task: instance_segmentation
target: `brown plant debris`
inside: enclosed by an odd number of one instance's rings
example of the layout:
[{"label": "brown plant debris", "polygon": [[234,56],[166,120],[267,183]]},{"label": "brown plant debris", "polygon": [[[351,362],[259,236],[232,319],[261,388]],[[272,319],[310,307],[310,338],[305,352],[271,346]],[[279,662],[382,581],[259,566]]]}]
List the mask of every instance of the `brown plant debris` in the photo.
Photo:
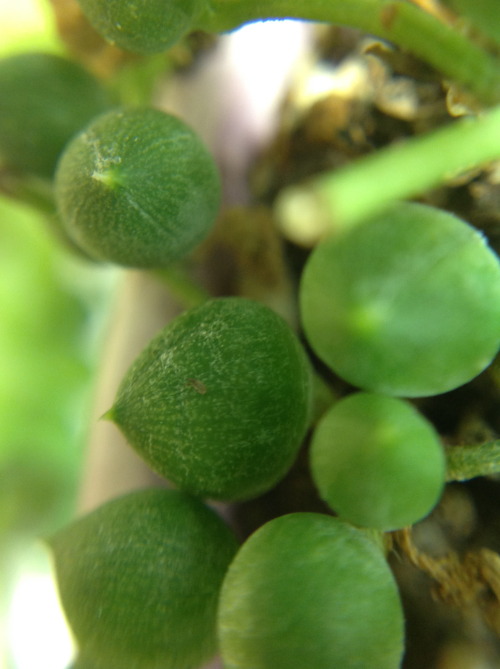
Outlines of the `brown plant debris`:
[{"label": "brown plant debris", "polygon": [[395,544],[415,567],[427,574],[434,582],[432,593],[434,597],[444,603],[460,609],[467,614],[474,610],[495,633],[500,635],[500,555],[487,548],[467,552],[462,558],[455,551],[441,557],[433,557],[419,550],[413,541],[411,529],[407,528],[393,534]]}]

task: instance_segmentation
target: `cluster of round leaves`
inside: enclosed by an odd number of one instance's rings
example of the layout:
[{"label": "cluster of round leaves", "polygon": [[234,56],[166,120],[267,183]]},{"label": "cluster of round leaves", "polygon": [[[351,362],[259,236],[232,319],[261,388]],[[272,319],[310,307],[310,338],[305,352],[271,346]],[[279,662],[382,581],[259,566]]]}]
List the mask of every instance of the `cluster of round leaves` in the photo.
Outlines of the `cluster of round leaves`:
[{"label": "cluster of round leaves", "polygon": [[155,669],[197,669],[219,646],[226,669],[303,669],[306,665],[322,669],[349,664],[355,669],[363,669],[369,663],[375,669],[398,669],[403,649],[403,617],[397,588],[380,546],[370,535],[328,515],[301,513],[284,516],[263,526],[236,553],[235,542],[221,520],[193,495],[237,499],[258,495],[273,486],[289,469],[309,423],[311,384],[309,364],[304,351],[290,327],[267,306],[242,298],[213,299],[179,316],[149,344],[126,374],[108,417],[114,420],[140,454],[160,473],[174,480],[184,492],[160,490],[135,493],[106,505],[60,532],[51,540],[62,601],[80,646],[79,666]]},{"label": "cluster of round leaves", "polygon": [[[235,501],[249,499],[270,490],[290,469],[310,423],[311,375],[306,354],[290,327],[267,306],[241,298],[217,298],[181,315],[156,336],[130,368],[107,415],[153,469],[180,489],[144,491],[110,502],[51,538],[62,599],[80,647],[78,666],[104,669],[117,665],[125,669],[195,669],[220,647],[225,669],[328,669],[335,667],[398,669],[403,651],[403,618],[397,589],[382,549],[370,531],[398,529],[421,519],[437,504],[445,480],[445,463],[439,437],[425,418],[403,399],[443,393],[471,380],[489,364],[500,345],[500,264],[477,231],[450,214],[417,204],[401,204],[348,232],[325,240],[311,253],[300,284],[300,309],[304,331],[313,350],[336,374],[362,390],[337,402],[321,419],[313,432],[310,453],[311,474],[321,496],[340,517],[300,512],[277,518],[256,531],[239,550],[230,529],[199,498]],[[150,108],[108,110],[100,86],[72,64],[45,56],[38,61],[11,60],[0,74],[0,126],[1,160],[16,169],[55,178],[57,207],[69,236],[92,257],[127,266],[150,268],[167,266],[189,253],[209,232],[219,208],[220,186],[215,164],[196,134],[176,117]],[[114,0],[79,0],[86,14],[104,36],[124,47],[146,53],[167,49],[207,11],[205,0],[147,0],[125,3]],[[19,99],[29,111],[29,90],[39,90],[23,75],[30,69],[55,83],[45,117],[44,94],[36,95],[41,124],[23,145],[23,133],[15,122]],[[63,123],[54,116],[54,95],[61,101]]]},{"label": "cluster of round leaves", "polygon": [[426,516],[438,502],[445,480],[445,464],[440,440],[432,425],[408,403],[399,398],[433,395],[452,390],[474,378],[489,365],[500,347],[500,262],[479,232],[452,214],[419,204],[403,203],[343,234],[326,239],[311,253],[301,279],[300,294],[301,317],[307,338],[317,355],[339,376],[365,391],[343,398],[324,415],[314,433],[310,452],[311,472],[321,497],[342,517],[360,526],[392,530],[412,524]]},{"label": "cluster of round leaves", "polygon": [[368,533],[324,514],[299,513],[281,517],[260,528],[237,552],[235,539],[222,521],[197,498],[245,499],[265,492],[284,476],[294,459],[309,422],[311,387],[309,361],[292,329],[267,306],[241,298],[213,299],[179,316],[148,345],[126,374],[108,417],[114,420],[143,458],[182,489],[143,491],[115,500],[59,532],[51,541],[61,598],[80,647],[79,667],[136,669],[195,669],[219,647],[226,669],[327,669],[348,664],[354,669],[398,669],[403,649],[403,617],[397,588],[381,547]]},{"label": "cluster of round leaves", "polygon": [[[368,533],[348,523],[323,514],[298,513],[280,517],[257,530],[236,554],[225,553],[225,568],[207,574],[206,558],[213,559],[212,547],[227,541],[219,523],[208,524],[199,545],[178,545],[188,537],[198,542],[199,525],[195,516],[183,514],[188,499],[203,517],[205,507],[193,496],[237,500],[264,493],[283,477],[294,459],[309,421],[311,386],[309,365],[304,351],[289,326],[267,306],[241,298],[213,299],[179,316],[150,343],[125,375],[108,418],[114,420],[138,452],[156,471],[174,481],[185,492],[139,493],[108,505],[63,531],[52,541],[62,600],[80,645],[81,663],[104,669],[112,660],[124,667],[164,668],[197,669],[199,663],[218,643],[226,669],[302,669],[305,665],[324,669],[348,664],[354,668],[398,669],[403,651],[403,616],[395,583],[380,544]],[[344,517],[362,525],[387,528],[387,517],[406,522],[407,516],[397,506],[384,515],[366,516],[372,497],[387,492],[368,484],[372,464],[391,489],[392,495],[404,492],[403,508],[414,505],[424,514],[440,492],[441,479],[432,473],[444,465],[436,436],[414,410],[395,399],[382,398],[364,435],[372,441],[374,452],[394,428],[394,416],[401,416],[385,466],[406,439],[411,446],[397,455],[398,463],[412,454],[416,470],[399,485],[369,452],[365,462],[356,451],[356,433],[347,447],[354,452],[350,470],[339,467],[341,480],[362,494],[366,482],[368,503],[362,505],[363,518]],[[322,421],[314,436],[313,461],[327,478],[338,469],[331,462],[323,463],[321,449],[331,452],[332,425]],[[359,417],[354,408],[332,438],[348,439]],[[200,571],[214,586],[200,589]],[[162,570],[161,578],[151,572],[148,564]],[[416,443],[422,447],[420,463],[415,450]],[[157,504],[166,509],[163,516],[156,513]],[[419,489],[429,470],[431,480]],[[179,628],[188,628],[189,642]],[[144,596],[153,603],[144,609]],[[189,608],[179,603],[188,596]],[[157,538],[163,523],[162,542]],[[169,602],[163,609],[156,601]]]},{"label": "cluster of round leaves", "polygon": [[[117,657],[124,669],[133,668],[142,651],[141,667],[194,669],[217,639],[226,669],[302,669],[306,666],[397,669],[402,656],[403,618],[394,580],[380,546],[369,532],[398,529],[426,517],[439,499],[445,480],[444,456],[437,432],[410,403],[398,397],[442,393],[473,378],[489,363],[500,343],[500,272],[498,259],[478,233],[454,216],[420,205],[401,205],[337,238],[326,239],[311,255],[300,286],[301,313],[306,334],[316,353],[340,376],[364,389],[337,402],[320,420],[313,433],[310,452],[312,477],[321,496],[340,517],[301,513],[280,517],[260,528],[218,571],[206,602],[204,589],[192,602],[190,630],[197,640],[190,652],[178,626],[187,624],[182,605],[173,617],[154,607],[135,619],[140,608],[127,582],[157,579],[143,573],[144,555],[130,547],[149,535],[150,512],[138,516],[143,534],[135,539],[127,522],[118,523],[109,507],[61,533],[54,545],[62,598],[85,657],[98,669]],[[294,460],[310,421],[311,377],[306,353],[290,327],[272,310],[247,298],[215,298],[179,316],[152,340],[125,375],[108,415],[151,467],[182,490],[182,499],[246,500],[268,491],[286,474]],[[112,215],[99,219],[91,196],[74,206],[81,167],[97,185],[102,208],[110,213],[119,201],[124,207],[118,222],[139,208],[127,177],[141,153],[140,119],[165,121],[161,112],[139,111],[103,115],[72,142],[59,164],[57,186],[62,209],[66,195],[78,229],[83,230],[114,220]],[[197,557],[183,565],[170,553],[170,538],[165,548],[151,545],[150,563],[165,566],[163,598],[180,596],[172,583],[199,588]],[[115,556],[102,529],[95,533],[93,522],[109,522],[117,528]],[[105,604],[86,595],[94,585],[109,580]],[[192,519],[181,518],[172,536],[193,536]],[[103,150],[106,123],[110,130],[123,127],[123,136]],[[80,534],[93,556],[71,554]],[[150,235],[139,219],[130,229],[131,238]],[[130,145],[133,158],[128,164],[112,147]],[[119,554],[127,567],[127,579],[115,578]],[[167,627],[171,630],[163,646],[156,635]],[[127,633],[132,624],[141,630],[140,637]],[[135,517],[132,496],[126,514]],[[220,528],[214,531],[214,543],[220,542]],[[212,621],[210,635],[205,624],[206,616]],[[129,637],[121,650],[117,650],[123,637]],[[109,247],[119,237],[111,233]]]},{"label": "cluster of round leaves", "polygon": [[132,493],[103,505],[50,538],[61,599],[80,647],[76,667],[139,669],[197,669],[220,648],[226,669],[329,669],[336,666],[348,666],[354,669],[398,669],[403,651],[403,615],[396,585],[380,546],[371,535],[325,514],[297,513],[277,518],[261,527],[238,549],[236,538],[217,514],[196,498],[178,490],[152,489]]}]

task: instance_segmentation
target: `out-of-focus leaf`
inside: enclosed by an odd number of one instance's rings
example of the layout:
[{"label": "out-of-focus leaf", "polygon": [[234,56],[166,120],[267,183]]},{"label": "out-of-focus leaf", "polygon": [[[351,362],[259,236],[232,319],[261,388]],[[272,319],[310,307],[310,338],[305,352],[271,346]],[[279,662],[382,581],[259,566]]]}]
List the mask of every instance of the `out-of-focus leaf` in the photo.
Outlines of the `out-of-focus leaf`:
[{"label": "out-of-focus leaf", "polygon": [[[105,289],[98,286],[103,276],[95,266],[87,266],[82,261],[73,259],[58,246],[48,232],[43,219],[30,209],[0,198],[0,507],[0,532],[24,529],[39,531],[55,512],[63,513],[62,508],[72,500],[78,476],[96,344],[92,329],[99,309],[99,297],[105,295]],[[83,287],[82,274],[87,279],[88,289]]]}]

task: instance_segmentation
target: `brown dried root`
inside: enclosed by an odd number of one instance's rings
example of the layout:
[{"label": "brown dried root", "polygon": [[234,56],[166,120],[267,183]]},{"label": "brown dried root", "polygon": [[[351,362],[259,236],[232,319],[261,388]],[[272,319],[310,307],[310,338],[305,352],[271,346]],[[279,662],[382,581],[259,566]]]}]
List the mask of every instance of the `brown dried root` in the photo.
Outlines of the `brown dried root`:
[{"label": "brown dried root", "polygon": [[500,634],[500,555],[489,549],[485,548],[469,552],[462,558],[455,551],[442,557],[434,558],[420,551],[413,542],[411,527],[392,534],[395,546],[399,547],[414,566],[424,572],[435,582],[432,593],[436,599],[470,613],[473,608],[496,634]]}]

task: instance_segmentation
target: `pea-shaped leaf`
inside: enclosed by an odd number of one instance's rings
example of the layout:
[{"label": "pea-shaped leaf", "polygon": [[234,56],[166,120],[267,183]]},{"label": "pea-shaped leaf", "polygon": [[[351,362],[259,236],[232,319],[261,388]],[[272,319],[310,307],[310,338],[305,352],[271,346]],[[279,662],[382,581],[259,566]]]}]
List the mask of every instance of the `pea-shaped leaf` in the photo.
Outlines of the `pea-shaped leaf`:
[{"label": "pea-shaped leaf", "polygon": [[209,232],[217,214],[220,196],[219,177],[211,156],[195,133],[178,118],[152,108],[115,109],[97,118],[69,144],[60,161],[56,176],[56,197],[63,222],[73,240],[92,256],[127,266],[143,268],[163,267],[179,259],[194,248]]},{"label": "pea-shaped leaf", "polygon": [[123,379],[116,401],[108,416],[114,421],[142,457],[159,473],[189,492],[209,498],[231,500],[254,497],[268,490],[284,476],[294,460],[308,423],[310,396],[310,377],[308,360],[294,333],[283,319],[265,305],[242,298],[222,298],[212,300],[179,316],[148,345]]},{"label": "pea-shaped leaf", "polygon": [[395,530],[413,524],[427,515],[439,500],[445,481],[445,457],[438,435],[431,424],[408,403],[399,399],[367,393],[356,393],[339,401],[325,414],[315,429],[310,452],[312,476],[322,498],[343,518],[357,525],[384,530]]},{"label": "pea-shaped leaf", "polygon": [[424,205],[404,203],[342,235],[324,240],[311,254],[302,277],[300,298],[302,321],[309,341],[316,352],[337,374],[358,387],[389,395],[413,397],[444,393],[469,381],[489,365],[500,345],[500,266],[498,258],[478,231],[453,215]]},{"label": "pea-shaped leaf", "polygon": [[403,648],[403,616],[396,586],[380,547],[361,531],[331,516],[309,513],[296,513],[274,519],[257,530],[242,546],[231,564],[222,586],[218,619],[220,646],[225,669],[398,669]]},{"label": "pea-shaped leaf", "polygon": [[11,168],[49,178],[53,175],[58,158],[66,143],[94,117],[104,111],[109,104],[107,95],[97,80],[79,65],[62,57],[47,53],[23,53],[0,59],[0,162]]},{"label": "pea-shaped leaf", "polygon": [[146,54],[162,52],[174,44],[193,28],[197,17],[207,5],[206,0],[137,0],[133,2],[126,2],[122,0],[78,0],[79,5],[95,29],[110,42],[133,52]]},{"label": "pea-shaped leaf", "polygon": [[218,596],[224,574],[237,548],[236,540],[224,523],[214,512],[197,500],[177,491],[151,489],[132,493],[108,503],[59,532],[50,540],[62,604],[80,648],[79,664],[97,669],[196,669],[216,652],[216,612]]}]

